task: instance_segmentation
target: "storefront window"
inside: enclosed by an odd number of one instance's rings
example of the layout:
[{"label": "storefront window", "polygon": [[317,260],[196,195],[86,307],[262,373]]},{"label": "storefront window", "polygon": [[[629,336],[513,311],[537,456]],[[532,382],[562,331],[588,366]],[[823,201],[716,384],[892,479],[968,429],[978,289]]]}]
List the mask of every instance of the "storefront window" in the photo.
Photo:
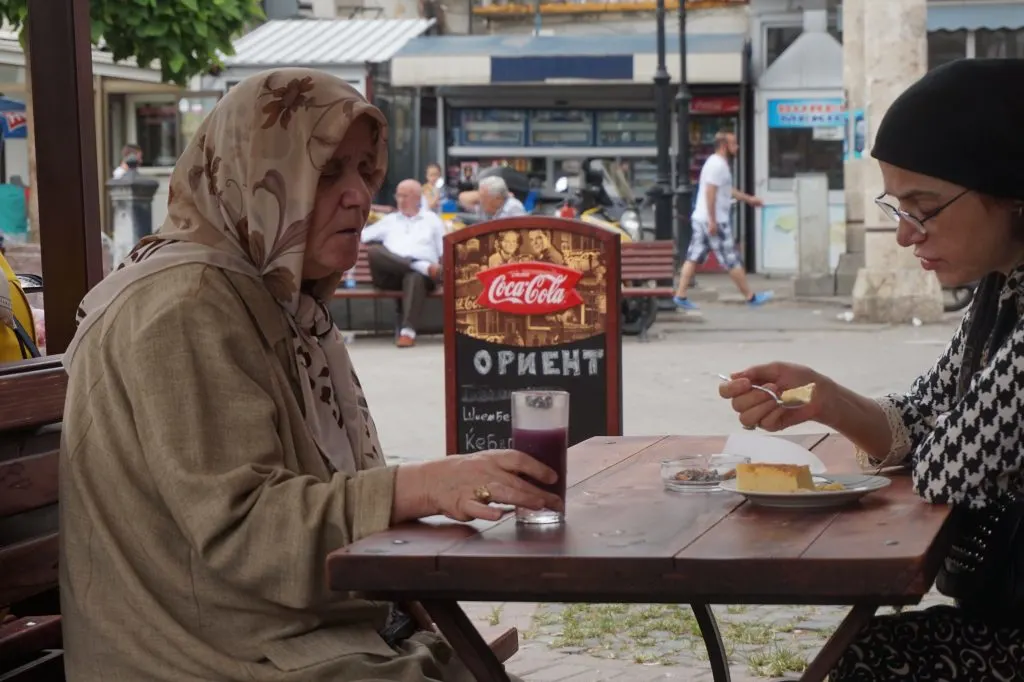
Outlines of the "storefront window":
[{"label": "storefront window", "polygon": [[931,69],[967,56],[967,31],[933,31],[928,33],[927,39],[928,61],[928,68]]},{"label": "storefront window", "polygon": [[129,141],[138,143],[143,151],[143,165],[153,167],[172,167],[199,127],[201,123],[218,102],[218,95],[211,93],[187,93],[179,98],[169,98],[147,101],[137,101],[133,105],[135,124],[135,139]]},{"label": "storefront window", "polygon": [[1017,59],[1024,58],[1024,30],[1019,29],[1015,30],[1004,29],[994,30],[979,29],[975,32],[976,40],[976,56],[980,58],[1013,58]]},{"label": "storefront window", "polygon": [[178,108],[180,116],[180,128],[179,151],[183,151],[192,139],[204,119],[216,105],[218,98],[214,96],[187,96],[180,99],[178,103]]},{"label": "storefront window", "polygon": [[174,102],[166,101],[164,102],[143,102],[138,104],[135,109],[136,138],[143,151],[144,166],[168,167],[173,166],[178,157],[178,110]]},{"label": "storefront window", "polygon": [[843,190],[843,151],[845,128],[845,116],[842,99],[774,100],[768,101],[768,157],[769,167],[768,190],[773,191],[788,191],[792,189],[795,175],[799,173],[823,173],[827,175],[830,190]]}]

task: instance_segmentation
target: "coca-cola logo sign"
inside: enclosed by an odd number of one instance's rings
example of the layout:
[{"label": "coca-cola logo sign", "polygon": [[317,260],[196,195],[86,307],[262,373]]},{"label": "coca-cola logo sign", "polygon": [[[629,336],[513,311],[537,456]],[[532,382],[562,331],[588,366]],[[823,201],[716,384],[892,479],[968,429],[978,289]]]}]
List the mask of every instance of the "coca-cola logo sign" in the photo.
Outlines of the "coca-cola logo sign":
[{"label": "coca-cola logo sign", "polygon": [[541,315],[554,313],[581,305],[583,301],[575,287],[583,273],[564,266],[539,262],[522,262],[505,264],[481,271],[476,275],[483,285],[483,290],[477,299],[479,305],[501,312],[523,315]]}]

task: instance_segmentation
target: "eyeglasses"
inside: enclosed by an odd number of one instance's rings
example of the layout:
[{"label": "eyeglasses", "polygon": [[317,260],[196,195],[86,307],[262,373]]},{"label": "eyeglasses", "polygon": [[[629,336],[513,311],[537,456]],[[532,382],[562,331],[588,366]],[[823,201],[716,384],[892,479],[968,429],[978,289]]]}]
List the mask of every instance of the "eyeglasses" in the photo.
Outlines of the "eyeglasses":
[{"label": "eyeglasses", "polygon": [[887,215],[895,221],[905,220],[922,234],[928,234],[924,224],[935,217],[970,191],[966,189],[927,215],[919,217],[909,213],[891,204],[884,200],[886,193],[884,192],[874,199],[876,205]]}]

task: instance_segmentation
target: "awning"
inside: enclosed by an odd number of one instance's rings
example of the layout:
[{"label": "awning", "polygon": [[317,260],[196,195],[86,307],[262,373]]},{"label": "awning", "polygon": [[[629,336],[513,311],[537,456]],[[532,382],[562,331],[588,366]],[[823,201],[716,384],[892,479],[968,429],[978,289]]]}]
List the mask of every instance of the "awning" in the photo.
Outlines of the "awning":
[{"label": "awning", "polygon": [[[420,86],[610,82],[649,83],[653,79],[657,62],[655,33],[640,34],[553,35],[424,36],[409,41],[393,58],[391,64],[391,83],[397,86]],[[738,84],[743,82],[746,37],[739,34],[687,34],[688,81],[694,84]],[[667,66],[671,79],[679,81],[679,36],[670,34],[666,39]]]},{"label": "awning", "polygon": [[[986,29],[991,30],[1024,28],[1024,6],[1017,0],[994,0],[990,2],[965,1],[940,4],[929,2],[927,8],[927,31],[950,31]],[[842,31],[842,10],[837,11],[837,28]]]},{"label": "awning", "polygon": [[929,4],[927,14],[928,31],[950,31],[987,29],[991,30],[1006,29],[1016,29],[1024,27],[1024,5],[1017,1],[1011,2],[963,2],[955,4]]},{"label": "awning", "polygon": [[409,41],[421,35],[436,23],[434,19],[365,20],[298,20],[271,20],[233,42],[235,54],[224,59],[226,67],[268,68],[288,66],[325,67],[387,62]]}]

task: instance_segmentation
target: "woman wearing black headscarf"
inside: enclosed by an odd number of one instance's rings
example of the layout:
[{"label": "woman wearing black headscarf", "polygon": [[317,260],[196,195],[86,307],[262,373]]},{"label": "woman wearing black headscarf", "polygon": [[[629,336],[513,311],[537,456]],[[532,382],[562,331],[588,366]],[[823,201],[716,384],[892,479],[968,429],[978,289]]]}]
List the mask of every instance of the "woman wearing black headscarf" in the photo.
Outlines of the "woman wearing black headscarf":
[{"label": "woman wearing black headscarf", "polygon": [[[881,210],[899,223],[897,237],[945,287],[981,280],[975,300],[943,354],[905,393],[869,400],[806,367],[782,363],[757,366],[737,373],[719,388],[721,396],[730,399],[744,427],[776,431],[811,420],[835,429],[855,443],[862,466],[904,465],[912,469],[914,488],[927,502],[952,505],[953,543],[937,578],[937,588],[957,603],[873,618],[843,656],[829,678],[834,682],[895,680],[1024,681],[1024,274],[1024,59],[1002,60],[961,60],[932,71],[899,96],[882,119],[871,155],[880,162],[885,192],[875,200]],[[753,384],[783,390],[815,382],[812,403],[798,410],[782,410]]]}]

